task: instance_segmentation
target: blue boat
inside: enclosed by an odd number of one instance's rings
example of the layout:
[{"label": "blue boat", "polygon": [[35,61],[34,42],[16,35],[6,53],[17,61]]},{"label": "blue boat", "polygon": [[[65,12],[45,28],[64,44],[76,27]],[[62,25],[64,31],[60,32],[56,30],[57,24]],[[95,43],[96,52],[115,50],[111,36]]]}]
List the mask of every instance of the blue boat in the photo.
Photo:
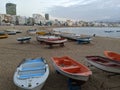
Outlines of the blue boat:
[{"label": "blue boat", "polygon": [[77,40],[78,44],[87,43],[91,43],[89,42],[93,39],[90,37],[81,37],[83,38],[78,38]]},{"label": "blue boat", "polygon": [[16,32],[15,31],[5,30],[5,34],[6,33],[9,35],[16,35]]},{"label": "blue boat", "polygon": [[110,33],[115,31],[110,31],[112,30],[108,31],[103,31],[106,33]]},{"label": "blue boat", "polygon": [[17,41],[20,41],[22,44],[24,41],[29,42],[30,42],[31,37],[23,37],[21,38],[17,38]]},{"label": "blue boat", "polygon": [[115,31],[118,32],[120,32],[120,30]]},{"label": "blue boat", "polygon": [[41,89],[44,85],[49,75],[49,67],[47,63],[46,64],[46,60],[41,57],[41,58],[30,59],[26,59],[21,62],[17,68],[14,74],[13,80],[15,85],[21,90],[41,90]]}]

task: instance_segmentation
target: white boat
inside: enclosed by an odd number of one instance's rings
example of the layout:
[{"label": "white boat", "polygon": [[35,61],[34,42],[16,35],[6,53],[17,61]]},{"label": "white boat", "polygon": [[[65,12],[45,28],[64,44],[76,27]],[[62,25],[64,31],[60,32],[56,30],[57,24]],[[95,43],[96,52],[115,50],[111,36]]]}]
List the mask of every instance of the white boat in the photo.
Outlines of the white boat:
[{"label": "white boat", "polygon": [[27,34],[31,35],[35,35],[37,31],[37,29],[29,29],[31,30],[27,30]]},{"label": "white boat", "polygon": [[16,86],[18,86],[20,90],[41,90],[41,89],[43,86],[48,77],[49,73],[49,69],[48,65],[44,59],[42,58],[38,58],[34,59],[26,59],[23,61],[22,62],[17,68],[14,74],[14,76],[13,80]]},{"label": "white boat", "polygon": [[10,33],[11,32],[18,33],[22,33],[22,31],[21,30],[13,29],[8,29],[4,31]]},{"label": "white boat", "polygon": [[61,33],[60,31],[53,31],[55,30],[51,31],[51,34],[59,36]]},{"label": "white boat", "polygon": [[49,45],[49,47],[53,47],[52,46],[57,44],[62,47],[63,47],[65,42],[67,42],[67,39],[61,38],[59,39],[48,39],[44,40],[44,43],[47,45]]},{"label": "white boat", "polygon": [[96,67],[102,70],[113,73],[117,73],[120,74],[120,64],[111,60],[111,59],[100,56],[86,56],[86,58],[87,62]]},{"label": "white boat", "polygon": [[90,43],[90,42],[92,39],[92,37],[82,37],[77,39],[78,44],[85,43]]},{"label": "white boat", "polygon": [[16,32],[14,31],[10,31],[6,30],[5,33],[7,33],[9,35],[16,35]]},{"label": "white boat", "polygon": [[67,42],[67,39],[61,38],[59,39],[48,39],[44,40],[45,43],[52,44],[59,44]]},{"label": "white boat", "polygon": [[58,39],[62,37],[51,35],[38,35],[40,36],[36,36],[36,40],[40,42],[42,42],[47,39]]},{"label": "white boat", "polygon": [[61,33],[60,36],[64,38],[68,38],[67,39],[76,41],[79,37],[80,39],[80,35],[77,35],[73,33]]}]

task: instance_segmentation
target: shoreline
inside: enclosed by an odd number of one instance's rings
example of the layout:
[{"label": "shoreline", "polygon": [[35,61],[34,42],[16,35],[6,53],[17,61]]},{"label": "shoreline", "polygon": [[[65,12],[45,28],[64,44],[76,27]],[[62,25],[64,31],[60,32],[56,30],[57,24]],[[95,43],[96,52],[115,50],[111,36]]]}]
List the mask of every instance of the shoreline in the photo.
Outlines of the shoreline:
[{"label": "shoreline", "polygon": [[[45,30],[50,32],[54,30],[54,28],[73,28],[73,27],[54,27],[55,26],[51,27],[51,26],[20,26],[19,24],[18,26],[0,26],[0,31],[3,31],[7,29],[18,29],[18,30],[23,30],[23,31],[26,31],[31,29],[37,29],[39,31],[39,30]],[[120,37],[99,36],[99,35],[98,36],[96,35],[97,37],[104,37],[104,38],[117,38],[117,39],[120,38]],[[89,27],[76,27],[76,28],[89,28]],[[92,36],[93,35],[81,34],[82,35]],[[90,27],[90,28],[97,28],[97,27]],[[101,27],[101,28],[105,28],[105,27]],[[100,27],[98,27],[99,29]],[[114,27],[111,27],[114,28]],[[106,28],[107,28],[107,27]],[[115,27],[116,28],[116,27]],[[94,35],[94,34],[93,34]]]},{"label": "shoreline", "polygon": [[[5,29],[11,29],[9,28],[14,29],[21,29],[19,28],[23,29],[28,28],[26,29],[33,28],[41,29],[54,28],[70,28],[74,27],[79,28],[84,28],[80,26],[36,26],[38,25],[34,26],[30,26],[22,25],[8,26],[0,25],[0,30],[4,28]],[[86,28],[120,28],[120,27],[83,27]]]}]

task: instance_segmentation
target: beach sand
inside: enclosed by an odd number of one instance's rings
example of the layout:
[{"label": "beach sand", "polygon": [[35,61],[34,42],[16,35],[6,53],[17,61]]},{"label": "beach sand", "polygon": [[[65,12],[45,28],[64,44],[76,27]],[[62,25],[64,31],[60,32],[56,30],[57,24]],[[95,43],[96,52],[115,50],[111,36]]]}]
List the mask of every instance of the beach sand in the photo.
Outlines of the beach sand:
[{"label": "beach sand", "polygon": [[[26,34],[26,30],[27,30],[30,28],[35,28],[33,27],[23,27],[17,26],[19,27],[15,27],[15,29],[21,29],[23,32],[19,34],[13,35],[9,35],[9,37],[5,39],[0,39],[0,90],[17,90],[17,88],[15,84],[13,82],[13,76],[16,69],[16,68],[23,59],[26,58],[44,57],[49,65],[50,70],[50,74],[42,90],[68,90],[68,78],[62,75],[56,73],[51,63],[51,57],[58,56],[58,57],[63,56],[69,56],[74,59],[86,65],[87,65],[87,62],[85,60],[85,56],[90,55],[97,55],[104,56],[103,52],[105,51],[103,50],[109,50],[113,51],[118,52],[120,53],[120,39],[116,38],[100,37],[94,37],[90,44],[77,44],[77,43],[73,41],[69,41],[65,43],[65,47],[62,47],[56,46],[51,49],[47,48],[49,47],[45,45],[42,45],[38,42],[36,40],[36,35],[31,35],[31,39],[30,43],[27,43],[21,44],[15,39],[19,38],[17,37],[30,36]],[[91,71],[92,69],[93,74],[87,82],[81,86],[82,90],[120,90],[120,75],[117,75],[109,77],[107,76],[111,74],[106,72],[105,72],[93,67],[90,67]],[[9,26],[7,27],[2,26],[1,28],[0,26],[0,30],[5,30],[6,28],[10,28]],[[39,28],[38,26],[37,29]]]}]

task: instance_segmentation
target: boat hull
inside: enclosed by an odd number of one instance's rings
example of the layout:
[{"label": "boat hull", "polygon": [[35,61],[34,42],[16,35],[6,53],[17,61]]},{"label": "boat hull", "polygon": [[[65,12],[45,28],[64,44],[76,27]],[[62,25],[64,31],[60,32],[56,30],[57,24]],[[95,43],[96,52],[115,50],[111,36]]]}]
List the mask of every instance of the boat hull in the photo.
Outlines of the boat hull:
[{"label": "boat hull", "polygon": [[18,87],[18,90],[41,90],[44,85],[44,83],[32,89],[26,89]]},{"label": "boat hull", "polygon": [[55,40],[45,40],[44,42],[47,44],[59,44],[67,42],[67,39],[57,39]]},{"label": "boat hull", "polygon": [[40,42],[44,42],[44,40],[49,39],[59,39],[61,37],[47,35],[43,36],[44,35],[38,35],[40,36],[36,36],[36,40]]},{"label": "boat hull", "polygon": [[7,38],[8,38],[8,34],[7,34],[3,31],[1,31],[0,34],[0,39]]},{"label": "boat hull", "polygon": [[[117,64],[119,67],[114,67],[113,65],[113,67],[106,64],[106,65],[94,62],[94,61],[86,59],[88,63],[89,63],[97,68],[107,72],[116,73],[120,74],[120,66],[119,64]],[[110,63],[107,63],[112,65],[113,63],[115,66],[115,63],[110,61]],[[101,56],[100,58],[102,58]],[[103,59],[105,59],[104,57]],[[99,58],[99,57],[98,56],[98,58]],[[106,59],[107,59],[107,58],[106,57]]]},{"label": "boat hull", "polygon": [[53,63],[53,65],[55,69],[56,70],[62,74],[70,78],[77,80],[84,81],[86,81],[90,78],[87,76],[81,76],[73,75],[66,73],[62,71]]},{"label": "boat hull", "polygon": [[85,43],[90,43],[91,39],[92,41],[91,37],[85,37],[83,38],[78,38],[77,40],[78,44]]},{"label": "boat hull", "polygon": [[68,38],[66,39],[75,41],[79,38],[81,37],[76,35],[77,34],[71,33],[61,33],[60,36],[64,38]]},{"label": "boat hull", "polygon": [[74,60],[67,56],[63,56],[63,57],[58,58],[60,57],[53,57],[52,59],[52,63],[55,69],[56,70],[65,76],[66,76],[73,79],[81,81],[87,81],[90,75],[92,75],[92,73],[89,68],[88,68],[84,65],[80,63],[76,62],[76,60]]},{"label": "boat hull", "polygon": [[48,77],[49,73],[49,68],[45,61],[35,62],[35,61],[33,62],[32,60],[32,64],[29,62],[26,63],[28,64],[24,64],[25,61],[23,61],[22,64],[20,64],[16,70],[16,72],[14,74],[13,80],[15,84],[18,88],[20,90],[41,90],[41,89],[44,85],[44,84],[46,81]]},{"label": "boat hull", "polygon": [[0,39],[7,38],[8,38],[8,35],[2,35],[1,34]]},{"label": "boat hull", "polygon": [[31,37],[24,37],[20,38],[17,38],[17,41],[26,41],[31,39]]}]

